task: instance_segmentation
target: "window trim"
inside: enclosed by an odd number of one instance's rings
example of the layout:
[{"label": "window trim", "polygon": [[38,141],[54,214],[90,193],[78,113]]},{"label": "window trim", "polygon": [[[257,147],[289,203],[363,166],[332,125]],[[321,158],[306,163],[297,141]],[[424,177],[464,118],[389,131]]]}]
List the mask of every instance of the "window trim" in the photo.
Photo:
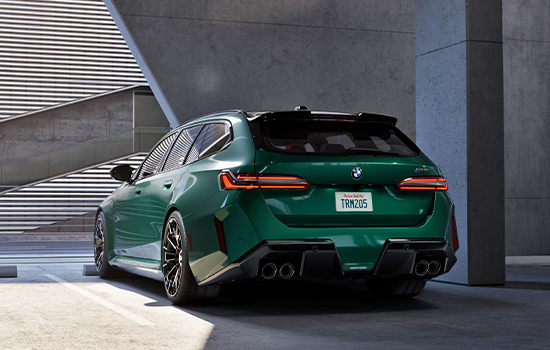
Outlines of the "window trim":
[{"label": "window trim", "polygon": [[[163,169],[159,171],[156,173],[161,173],[167,171],[169,171],[180,168],[186,165],[185,162],[189,153],[189,151],[192,147],[194,144],[196,139],[200,134],[204,128],[205,125],[201,123],[197,123],[199,124],[190,125],[186,127],[182,127],[178,133],[178,134],[167,150],[162,160],[159,164],[159,169]],[[169,155],[178,139],[183,131],[197,126],[201,127],[195,138],[191,144],[185,155],[185,158],[183,163],[182,166],[177,167],[170,169],[165,170],[164,168]]]},{"label": "window trim", "polygon": [[[219,153],[224,150],[231,145],[234,140],[233,127],[230,121],[225,119],[221,119],[219,120],[210,120],[203,123],[203,128],[201,129],[201,133],[202,131],[207,124],[218,124],[222,123],[228,125],[229,127],[230,137],[226,145],[219,150],[206,156],[205,156],[198,158],[192,162],[188,163],[187,162],[188,154],[189,156],[189,151],[188,152],[186,156],[185,163],[183,166],[185,166],[189,165],[213,155]],[[196,144],[195,143],[196,139],[195,139],[189,150]],[[200,131],[197,137],[200,136]]]},{"label": "window trim", "polygon": [[[176,129],[166,135],[160,140],[157,143],[151,150],[134,173],[131,179],[132,183],[146,179],[159,173],[162,171],[158,171],[160,163],[164,165],[167,155],[167,151],[172,149],[174,143],[179,135],[183,129],[179,130]],[[154,150],[162,144],[163,141],[175,134],[177,134],[173,141],[170,144],[167,149],[164,153],[160,161],[157,165],[152,173],[138,180],[139,173],[141,172],[143,166],[152,154]]]},{"label": "window trim", "polygon": [[[131,181],[132,183],[143,180],[155,175],[181,168],[194,163],[207,157],[218,153],[224,150],[231,145],[234,140],[234,136],[232,123],[229,120],[222,119],[218,120],[211,120],[183,126],[175,130],[167,135],[156,144],[151,150],[147,156],[140,165],[132,177]],[[206,125],[223,123],[229,126],[230,137],[226,145],[219,150],[205,157],[198,158],[192,162],[187,163],[189,152],[195,144],[196,140]],[[175,143],[183,130],[196,126],[201,126],[200,130],[190,147],[185,156],[185,160],[182,166],[174,168],[168,170],[164,170],[165,163]],[[141,170],[143,165],[152,153],[152,152],[162,142],[173,134],[177,134],[165,152],[154,172],[151,174],[138,180],[137,177]]]}]

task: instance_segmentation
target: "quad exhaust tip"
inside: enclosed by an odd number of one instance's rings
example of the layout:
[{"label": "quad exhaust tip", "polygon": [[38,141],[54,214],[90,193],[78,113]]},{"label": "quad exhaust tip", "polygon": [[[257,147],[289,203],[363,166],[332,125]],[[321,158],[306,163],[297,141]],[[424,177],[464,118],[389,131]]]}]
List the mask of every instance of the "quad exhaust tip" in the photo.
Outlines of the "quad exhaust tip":
[{"label": "quad exhaust tip", "polygon": [[271,263],[267,263],[262,267],[261,274],[264,279],[271,279],[275,277],[277,273],[277,268],[275,264]]},{"label": "quad exhaust tip", "polygon": [[429,266],[429,265],[427,261],[423,260],[416,264],[414,271],[417,276],[422,276],[426,275],[427,272],[428,274]]},{"label": "quad exhaust tip", "polygon": [[433,260],[429,262],[422,260],[415,265],[414,272],[417,276],[423,276],[427,274],[430,275],[435,275],[439,273],[441,269],[441,263],[437,260]]},{"label": "quad exhaust tip", "polygon": [[283,279],[289,279],[293,276],[295,272],[295,268],[293,264],[289,263],[284,264],[278,269],[274,263],[266,263],[261,270],[261,276],[265,279],[271,279],[277,276]]},{"label": "quad exhaust tip", "polygon": [[283,279],[289,279],[293,276],[295,271],[294,266],[290,263],[286,263],[282,265],[279,270],[279,276]]},{"label": "quad exhaust tip", "polygon": [[428,268],[428,270],[429,274],[433,275],[438,274],[441,268],[441,263],[437,260],[433,260],[429,263]]}]

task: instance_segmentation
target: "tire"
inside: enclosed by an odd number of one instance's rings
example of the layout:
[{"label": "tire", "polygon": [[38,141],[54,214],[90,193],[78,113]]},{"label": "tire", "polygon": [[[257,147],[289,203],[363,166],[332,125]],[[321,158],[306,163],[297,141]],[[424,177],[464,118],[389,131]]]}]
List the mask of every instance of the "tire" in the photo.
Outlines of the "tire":
[{"label": "tire", "polygon": [[408,298],[417,296],[423,289],[426,283],[426,280],[407,279],[367,279],[365,281],[371,293],[378,297],[389,298]]},{"label": "tire", "polygon": [[218,296],[221,287],[217,285],[199,287],[190,268],[187,250],[187,237],[181,216],[179,212],[175,211],[169,216],[165,226],[162,243],[162,267],[165,289],[168,299],[177,305],[193,305],[211,302]]},{"label": "tire", "polygon": [[103,212],[99,212],[96,218],[94,229],[94,262],[100,278],[106,279],[115,277],[118,275],[118,271],[113,268],[109,263],[108,258],[108,243],[106,227],[105,222],[105,217]]}]

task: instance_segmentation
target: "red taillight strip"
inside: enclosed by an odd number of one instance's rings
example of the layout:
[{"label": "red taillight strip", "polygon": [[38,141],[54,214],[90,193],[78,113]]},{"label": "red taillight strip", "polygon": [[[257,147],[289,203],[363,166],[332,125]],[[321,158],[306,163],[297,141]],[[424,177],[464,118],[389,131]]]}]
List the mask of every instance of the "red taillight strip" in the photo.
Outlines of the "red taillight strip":
[{"label": "red taillight strip", "polygon": [[399,190],[430,190],[447,191],[448,187],[445,177],[412,177],[404,180],[397,185]]},{"label": "red taillight strip", "polygon": [[241,184],[237,183],[236,179],[232,179],[230,175],[226,173],[222,172],[219,176],[220,183],[222,190],[246,190],[259,189],[259,185],[255,183],[245,183],[243,180]]},{"label": "red taillight strip", "polygon": [[296,176],[286,175],[245,174],[233,174],[230,170],[224,169],[219,176],[220,185],[223,190],[242,190],[265,189],[279,189],[300,190],[307,189],[311,184],[306,180]]},{"label": "red taillight strip", "polygon": [[453,215],[452,220],[452,234],[454,250],[456,251],[459,247],[457,232],[455,219]]},{"label": "red taillight strip", "polygon": [[224,235],[223,231],[223,227],[221,221],[220,221],[216,218],[215,217],[215,221],[217,233],[221,251],[227,254],[227,252]]}]

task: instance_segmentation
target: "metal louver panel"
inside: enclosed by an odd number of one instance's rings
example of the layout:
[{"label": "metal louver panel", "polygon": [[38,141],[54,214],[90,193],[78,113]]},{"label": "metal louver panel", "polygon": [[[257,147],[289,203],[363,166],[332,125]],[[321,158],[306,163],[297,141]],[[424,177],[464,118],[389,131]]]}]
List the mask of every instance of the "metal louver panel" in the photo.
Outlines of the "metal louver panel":
[{"label": "metal louver panel", "polygon": [[146,81],[102,0],[0,0],[0,121],[85,98],[135,85],[147,85]]}]

